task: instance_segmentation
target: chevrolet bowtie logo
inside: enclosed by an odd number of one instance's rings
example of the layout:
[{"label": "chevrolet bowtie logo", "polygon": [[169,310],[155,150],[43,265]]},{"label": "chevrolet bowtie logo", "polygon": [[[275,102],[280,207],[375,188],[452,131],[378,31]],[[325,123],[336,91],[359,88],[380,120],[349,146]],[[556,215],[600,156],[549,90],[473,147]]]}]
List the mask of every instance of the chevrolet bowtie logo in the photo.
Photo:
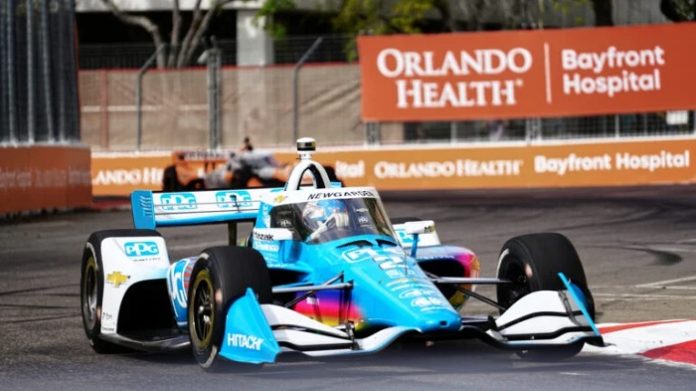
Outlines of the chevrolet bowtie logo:
[{"label": "chevrolet bowtie logo", "polygon": [[122,284],[126,282],[130,277],[130,276],[122,274],[121,272],[117,271],[107,274],[106,281],[111,284],[116,288],[117,288]]},{"label": "chevrolet bowtie logo", "polygon": [[273,199],[275,203],[280,203],[284,201],[287,197],[288,196],[283,195],[279,195]]}]

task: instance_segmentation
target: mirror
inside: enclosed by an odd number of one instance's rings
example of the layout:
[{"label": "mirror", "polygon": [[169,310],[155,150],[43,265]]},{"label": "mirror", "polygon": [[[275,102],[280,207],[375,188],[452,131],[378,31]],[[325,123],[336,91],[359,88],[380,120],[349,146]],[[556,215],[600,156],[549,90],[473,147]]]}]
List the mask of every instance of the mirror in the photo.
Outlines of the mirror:
[{"label": "mirror", "polygon": [[407,222],[403,224],[406,233],[411,235],[418,234],[424,234],[431,233],[435,231],[435,225],[434,221],[430,220],[425,220],[423,221],[417,221]]}]

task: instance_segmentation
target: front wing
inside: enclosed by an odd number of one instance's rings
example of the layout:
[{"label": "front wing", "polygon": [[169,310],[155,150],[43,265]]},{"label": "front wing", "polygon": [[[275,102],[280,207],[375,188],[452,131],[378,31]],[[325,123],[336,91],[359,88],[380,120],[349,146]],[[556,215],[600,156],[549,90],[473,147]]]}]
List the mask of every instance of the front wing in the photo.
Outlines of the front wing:
[{"label": "front wing", "polygon": [[296,351],[311,356],[324,356],[375,353],[405,334],[421,334],[434,338],[462,338],[473,335],[500,348],[517,350],[547,349],[586,343],[603,346],[602,337],[588,314],[583,301],[572,284],[564,280],[568,289],[560,291],[539,291],[528,294],[515,303],[497,319],[480,320],[462,319],[462,325],[457,333],[444,335],[424,334],[416,328],[397,326],[388,327],[364,338],[355,338],[350,325],[330,327],[282,306],[258,303],[252,290],[248,289],[246,294],[233,303],[228,313],[220,355],[230,360],[251,363],[273,363],[280,352]]}]

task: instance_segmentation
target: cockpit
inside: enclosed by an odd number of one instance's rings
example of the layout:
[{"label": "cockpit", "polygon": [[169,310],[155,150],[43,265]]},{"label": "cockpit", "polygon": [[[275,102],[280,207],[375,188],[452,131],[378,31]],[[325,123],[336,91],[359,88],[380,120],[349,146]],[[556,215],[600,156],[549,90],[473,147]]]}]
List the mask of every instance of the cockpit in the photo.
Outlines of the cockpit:
[{"label": "cockpit", "polygon": [[373,234],[386,235],[394,239],[395,235],[387,218],[379,198],[329,198],[303,202],[278,205],[271,210],[271,228],[285,228],[291,230],[297,239],[310,243],[322,243],[352,236]]}]

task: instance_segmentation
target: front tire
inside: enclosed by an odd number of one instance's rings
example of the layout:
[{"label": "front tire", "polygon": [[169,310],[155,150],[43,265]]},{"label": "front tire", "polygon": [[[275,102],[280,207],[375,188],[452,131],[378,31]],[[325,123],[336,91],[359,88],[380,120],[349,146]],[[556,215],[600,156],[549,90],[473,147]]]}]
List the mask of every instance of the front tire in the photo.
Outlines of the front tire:
[{"label": "front tire", "polygon": [[192,352],[197,362],[205,369],[214,369],[218,366],[216,358],[221,348],[224,336],[225,323],[228,309],[235,300],[245,294],[247,288],[252,288],[260,304],[272,302],[271,284],[268,269],[260,253],[250,248],[238,247],[215,247],[204,251],[200,256],[192,271],[188,295],[188,321]]},{"label": "front tire", "polygon": [[[588,288],[585,273],[576,250],[567,237],[557,233],[542,233],[521,236],[510,239],[503,246],[499,258],[497,277],[501,279],[510,280],[514,284],[497,285],[497,302],[506,309],[511,306],[522,297],[532,292],[542,290],[564,290],[565,286],[558,276],[560,271],[583,291],[589,316],[594,320],[595,314],[594,301]],[[538,351],[524,351],[518,352],[519,356],[526,359],[545,360],[571,357],[579,353],[584,344],[579,344],[550,350]]]}]

